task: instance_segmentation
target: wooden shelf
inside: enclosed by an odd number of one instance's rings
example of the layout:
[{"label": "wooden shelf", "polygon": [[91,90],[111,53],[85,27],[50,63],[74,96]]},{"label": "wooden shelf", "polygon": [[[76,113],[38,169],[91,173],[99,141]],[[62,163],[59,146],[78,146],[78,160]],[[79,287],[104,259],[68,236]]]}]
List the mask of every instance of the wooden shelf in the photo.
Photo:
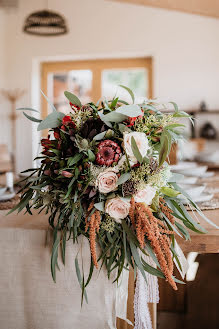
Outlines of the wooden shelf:
[{"label": "wooden shelf", "polygon": [[200,110],[188,110],[185,112],[189,113],[192,113],[193,115],[200,114],[219,114],[219,109],[213,109],[211,110],[202,111]]}]

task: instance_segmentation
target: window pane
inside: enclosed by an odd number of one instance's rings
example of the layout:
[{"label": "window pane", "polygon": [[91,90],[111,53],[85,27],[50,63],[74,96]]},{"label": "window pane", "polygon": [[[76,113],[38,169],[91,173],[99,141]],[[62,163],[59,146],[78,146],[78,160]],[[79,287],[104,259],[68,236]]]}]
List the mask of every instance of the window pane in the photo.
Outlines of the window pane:
[{"label": "window pane", "polygon": [[[137,102],[141,102],[147,97],[148,93],[148,71],[144,68],[135,68],[131,69],[118,69],[104,70],[102,73],[102,96],[104,96],[108,99],[112,99],[118,92],[118,85],[122,84],[123,85],[128,87],[134,92]],[[130,97],[127,92],[123,89],[119,87],[119,95],[121,99],[125,100],[130,102]]]},{"label": "window pane", "polygon": [[67,90],[78,96],[83,104],[87,103],[91,101],[92,76],[92,71],[88,70],[71,70],[73,71],[66,72],[50,73],[48,76],[48,96],[53,102],[58,111],[61,111],[65,113],[69,112],[68,102],[64,95],[64,91]]}]

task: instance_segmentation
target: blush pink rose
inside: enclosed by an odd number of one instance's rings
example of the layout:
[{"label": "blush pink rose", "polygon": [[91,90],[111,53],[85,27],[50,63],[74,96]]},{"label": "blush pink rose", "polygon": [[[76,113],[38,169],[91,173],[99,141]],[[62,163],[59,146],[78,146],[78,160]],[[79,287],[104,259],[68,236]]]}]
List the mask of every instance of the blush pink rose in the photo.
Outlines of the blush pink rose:
[{"label": "blush pink rose", "polygon": [[149,185],[145,185],[147,186],[143,189],[137,192],[134,196],[135,203],[136,202],[143,202],[149,205],[152,203],[153,198],[154,198],[156,193],[156,189],[153,187]]},{"label": "blush pink rose", "polygon": [[107,214],[110,214],[108,215],[116,220],[114,221],[120,222],[120,220],[125,218],[128,216],[130,207],[130,203],[129,201],[125,201],[118,197],[116,197],[108,200],[105,205],[105,210]]},{"label": "blush pink rose", "polygon": [[108,193],[114,191],[117,187],[118,176],[117,175],[114,170],[106,170],[98,175],[96,182],[96,186],[98,189],[100,193]]}]

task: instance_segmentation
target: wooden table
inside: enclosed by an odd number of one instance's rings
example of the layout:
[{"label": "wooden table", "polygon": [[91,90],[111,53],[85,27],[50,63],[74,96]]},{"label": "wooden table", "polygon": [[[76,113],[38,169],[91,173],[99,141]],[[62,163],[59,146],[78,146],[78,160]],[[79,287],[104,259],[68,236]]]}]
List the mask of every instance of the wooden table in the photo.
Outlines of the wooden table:
[{"label": "wooden table", "polygon": [[[192,251],[200,253],[219,253],[219,230],[213,227],[202,219],[200,219],[200,224],[209,232],[206,234],[200,235],[190,231],[191,238],[191,242],[186,242],[182,239],[177,239],[182,249],[186,254]],[[48,216],[41,214],[39,215],[35,212],[33,216],[25,215],[21,214],[17,215],[15,213],[5,216],[8,211],[0,211],[0,228],[18,228],[36,230],[48,230]],[[128,312],[128,318],[132,321],[134,321],[133,303],[134,293],[134,280],[133,273],[131,273],[129,283],[129,289]],[[219,209],[214,210],[207,210],[203,213],[211,220],[219,226]],[[150,307],[152,316],[153,328],[156,329],[156,320],[157,314],[156,309],[157,305],[153,303]],[[123,321],[119,320],[117,324],[117,329],[129,329],[134,328]],[[219,181],[213,184],[219,187]]]}]

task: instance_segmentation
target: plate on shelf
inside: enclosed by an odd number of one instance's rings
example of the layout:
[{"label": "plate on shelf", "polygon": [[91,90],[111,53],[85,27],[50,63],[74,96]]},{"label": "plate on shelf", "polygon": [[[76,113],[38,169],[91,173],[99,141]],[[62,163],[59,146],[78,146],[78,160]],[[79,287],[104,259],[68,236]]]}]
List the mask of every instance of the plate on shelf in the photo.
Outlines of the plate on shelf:
[{"label": "plate on shelf", "polygon": [[206,187],[206,185],[193,184],[193,185],[188,184],[184,184],[184,181],[182,184],[178,183],[178,184],[191,198],[192,199],[196,198],[201,195],[204,191]]},{"label": "plate on shelf", "polygon": [[1,195],[0,196],[0,201],[4,201],[11,200],[16,194],[14,192],[12,193],[7,192],[9,193],[5,193]]},{"label": "plate on shelf", "polygon": [[188,185],[192,184],[196,184],[198,180],[198,177],[186,176],[184,176],[183,180],[183,184],[188,184]]},{"label": "plate on shelf", "polygon": [[179,163],[175,165],[171,165],[170,167],[172,171],[175,171],[184,170],[197,167],[198,164],[196,162],[182,161],[180,162]]},{"label": "plate on shelf", "polygon": [[187,176],[203,177],[203,176],[206,172],[208,168],[207,166],[198,166],[196,167],[190,168],[178,170],[176,172],[184,175]]},{"label": "plate on shelf", "polygon": [[[205,202],[210,201],[213,197],[214,195],[207,192],[206,192],[204,193],[203,193],[200,195],[193,198],[192,197],[192,201],[194,201],[196,203]],[[186,199],[182,198],[180,198],[184,204],[187,204]]]},{"label": "plate on shelf", "polygon": [[206,172],[200,177],[203,178],[209,178],[214,176],[215,174],[215,172],[209,171],[210,172]]}]

